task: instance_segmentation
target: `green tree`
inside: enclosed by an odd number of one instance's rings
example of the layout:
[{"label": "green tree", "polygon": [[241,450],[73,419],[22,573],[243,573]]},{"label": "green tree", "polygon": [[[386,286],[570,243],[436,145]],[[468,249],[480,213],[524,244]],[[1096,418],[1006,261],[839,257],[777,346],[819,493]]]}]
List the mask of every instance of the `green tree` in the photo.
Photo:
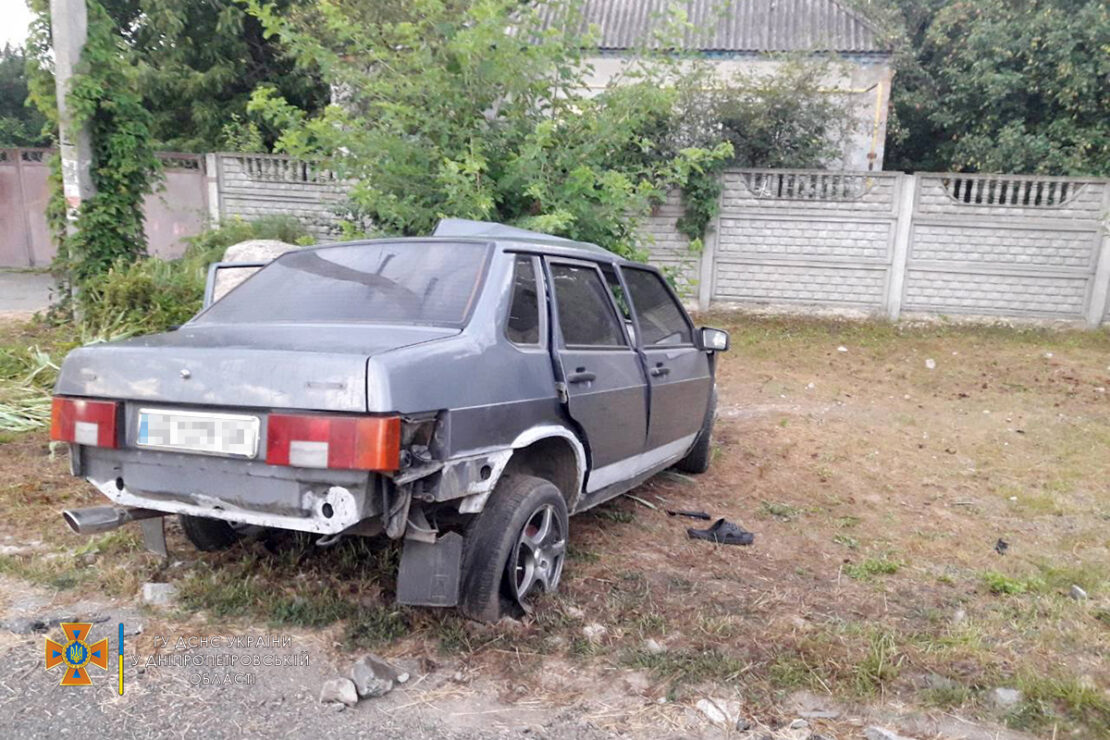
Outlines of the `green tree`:
[{"label": "green tree", "polygon": [[[674,148],[659,133],[675,110],[677,90],[642,64],[624,82],[595,96],[588,95],[581,49],[590,45],[578,35],[542,28],[532,6],[511,0],[416,0],[383,10],[357,0],[342,0],[289,12],[254,0],[250,9],[302,64],[317,67],[339,93],[337,103],[314,115],[265,85],[257,91],[249,109],[282,131],[276,147],[295,156],[318,159],[352,182],[351,207],[361,224],[385,233],[425,234],[444,216],[489,219],[594,242],[625,254],[639,254],[635,223],[672,186],[682,183],[694,171],[726,157],[728,146]],[[572,15],[573,5],[559,6]]]},{"label": "green tree", "polygon": [[[82,285],[120,261],[129,262],[146,254],[143,201],[159,182],[161,172],[153,144],[150,115],[136,89],[136,69],[121,29],[97,0],[88,0],[88,36],[75,72],[70,80],[66,99],[75,126],[87,126],[92,142],[90,173],[96,193],[82,202],[76,215],[74,235],[66,235],[66,207],[61,185],[60,169],[55,156],[51,184],[51,201],[46,210],[59,247],[54,265],[61,278],[64,295],[71,284]],[[44,0],[34,0],[33,7],[37,14],[28,47],[31,99],[57,131],[58,115],[54,81],[48,3]]]},{"label": "green tree", "polygon": [[47,120],[36,108],[26,105],[28,90],[25,55],[22,49],[6,45],[0,53],[0,147],[39,147],[48,145],[50,138],[42,133]]},{"label": "green tree", "polygon": [[1110,6],[1103,0],[859,0],[855,2],[885,21],[897,45],[895,82],[892,97],[895,115],[889,129],[886,166],[893,169],[1110,175]]},{"label": "green tree", "polygon": [[[265,34],[260,23],[236,0],[103,0],[103,6],[122,33],[134,69],[133,82],[151,116],[151,131],[160,150],[206,151],[252,142],[252,148],[273,143],[276,133],[248,116],[245,109],[252,91],[260,84],[270,84],[295,105],[307,110],[315,110],[327,102],[328,90],[311,66],[298,66]],[[276,7],[282,12],[293,13],[300,0],[278,0]]]}]

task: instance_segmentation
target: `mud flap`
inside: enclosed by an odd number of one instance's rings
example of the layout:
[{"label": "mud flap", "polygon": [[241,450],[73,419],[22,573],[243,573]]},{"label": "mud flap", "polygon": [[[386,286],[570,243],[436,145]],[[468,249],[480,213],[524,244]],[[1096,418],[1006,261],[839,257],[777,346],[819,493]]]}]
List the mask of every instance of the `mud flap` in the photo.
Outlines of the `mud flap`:
[{"label": "mud flap", "polygon": [[143,535],[144,546],[147,551],[159,555],[164,558],[168,557],[168,554],[164,530],[164,516],[158,516],[141,520],[140,524]]},{"label": "mud flap", "polygon": [[457,533],[448,533],[441,536],[433,543],[425,542],[409,538],[405,539],[398,575],[396,601],[401,604],[420,606],[450,607],[458,605],[463,543],[463,537]]}]

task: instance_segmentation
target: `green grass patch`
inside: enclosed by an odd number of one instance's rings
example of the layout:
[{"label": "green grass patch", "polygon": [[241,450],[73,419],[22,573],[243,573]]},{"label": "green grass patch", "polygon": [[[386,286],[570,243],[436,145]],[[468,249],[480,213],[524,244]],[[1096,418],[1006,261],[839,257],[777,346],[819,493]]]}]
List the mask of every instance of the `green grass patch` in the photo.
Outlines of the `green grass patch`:
[{"label": "green grass patch", "polygon": [[758,511],[762,516],[777,518],[784,521],[792,521],[798,518],[801,512],[798,508],[784,503],[764,501],[761,501]]},{"label": "green grass patch", "polygon": [[897,573],[901,566],[900,562],[881,556],[866,559],[857,564],[848,564],[844,566],[844,573],[855,580],[868,580],[881,575],[891,575]]},{"label": "green grass patch", "polygon": [[1045,590],[1045,583],[1042,579],[1034,577],[1013,577],[994,571],[988,571],[981,575],[982,580],[991,593],[999,595],[1017,595]]},{"label": "green grass patch", "polygon": [[648,670],[659,678],[667,680],[676,685],[708,681],[721,682],[734,681],[748,669],[745,662],[716,648],[710,648],[705,650],[686,649],[672,650],[656,653],[640,650],[631,651],[622,656],[622,662],[627,666]]}]

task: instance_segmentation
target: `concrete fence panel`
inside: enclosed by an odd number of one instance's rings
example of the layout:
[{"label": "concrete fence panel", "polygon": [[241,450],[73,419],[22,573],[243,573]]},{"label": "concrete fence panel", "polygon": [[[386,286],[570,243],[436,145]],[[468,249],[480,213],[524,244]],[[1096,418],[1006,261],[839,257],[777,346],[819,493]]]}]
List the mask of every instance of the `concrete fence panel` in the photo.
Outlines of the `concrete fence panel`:
[{"label": "concrete fence panel", "polygon": [[[903,312],[1084,320],[1093,327],[1110,318],[1110,236],[1106,233],[1110,205],[1110,180],[1021,176],[760,170],[732,170],[725,173],[719,215],[709,227],[704,253],[697,255],[698,305],[745,304],[859,309],[896,320]],[[681,212],[674,198],[647,229],[654,239],[652,260],[667,267],[689,261],[684,239],[666,231]]]},{"label": "concrete fence panel", "polygon": [[1101,223],[1105,217],[1107,188],[1105,181],[1041,177],[984,175],[920,174],[914,207],[905,285],[903,309],[917,312],[1022,316],[1085,320],[1093,298],[1103,236]]},{"label": "concrete fence panel", "polygon": [[895,236],[900,178],[897,174],[746,170],[725,172],[713,254],[715,269],[709,272],[713,281],[707,290],[709,302],[758,302],[796,304],[816,304],[882,310],[887,294]]},{"label": "concrete fence panel", "polygon": [[300,220],[311,233],[319,239],[333,238],[338,231],[338,210],[345,197],[346,186],[330,172],[311,163],[294,160],[287,157],[261,154],[217,154],[208,156],[215,172],[215,188],[209,187],[218,194],[217,201],[212,207],[213,220],[230,217],[238,217],[249,220],[269,215],[291,215]]}]

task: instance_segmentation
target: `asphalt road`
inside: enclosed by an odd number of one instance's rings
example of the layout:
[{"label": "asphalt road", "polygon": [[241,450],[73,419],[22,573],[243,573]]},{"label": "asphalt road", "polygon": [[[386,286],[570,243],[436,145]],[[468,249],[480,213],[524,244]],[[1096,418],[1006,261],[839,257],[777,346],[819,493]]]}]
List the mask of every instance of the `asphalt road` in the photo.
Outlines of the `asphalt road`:
[{"label": "asphalt road", "polygon": [[[197,627],[165,626],[164,615],[140,607],[91,601],[62,607],[53,603],[51,593],[2,578],[0,592],[9,597],[0,612],[0,737],[21,739],[95,736],[117,738],[195,737],[208,739],[249,737],[388,738],[434,737],[461,740],[531,736],[550,738],[600,738],[609,736],[579,719],[576,712],[547,707],[524,707],[503,704],[496,696],[503,687],[480,677],[461,678],[455,666],[443,664],[428,672],[415,661],[399,663],[413,678],[382,698],[363,700],[352,708],[318,702],[323,681],[342,675],[352,656],[335,660],[324,637],[312,632],[285,633],[279,628],[245,626],[215,630],[196,619]],[[59,686],[64,666],[44,669],[45,639],[65,642],[58,620],[92,622],[90,642],[109,638],[109,670],[88,667],[92,686]],[[117,691],[117,638],[119,622],[125,624],[125,691],[121,697]],[[228,642],[260,637],[289,637],[288,645],[248,645]],[[26,630],[33,621],[47,624],[47,629]],[[235,659],[235,667],[217,665]],[[195,642],[208,637],[207,647]]]},{"label": "asphalt road", "polygon": [[50,292],[54,282],[52,276],[44,273],[9,271],[0,270],[0,313],[31,313],[46,309],[50,304]]}]

